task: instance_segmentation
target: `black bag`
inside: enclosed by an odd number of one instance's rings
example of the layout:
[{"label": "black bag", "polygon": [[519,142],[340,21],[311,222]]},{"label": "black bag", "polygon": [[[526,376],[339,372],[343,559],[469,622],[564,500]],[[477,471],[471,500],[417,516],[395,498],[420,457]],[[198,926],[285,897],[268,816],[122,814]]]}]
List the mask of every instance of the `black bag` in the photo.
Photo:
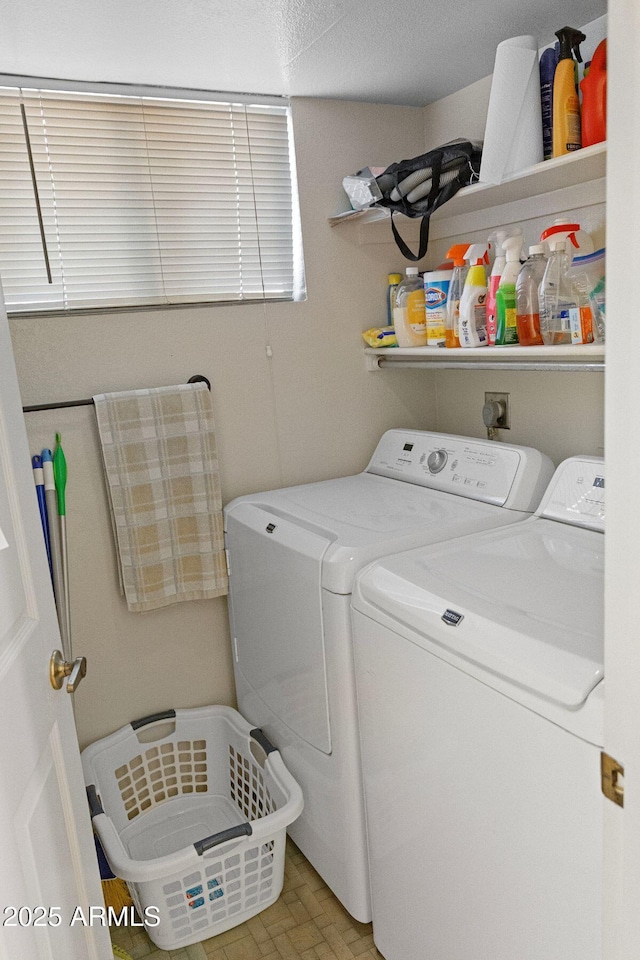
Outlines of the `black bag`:
[{"label": "black bag", "polygon": [[[462,188],[478,179],[482,149],[482,143],[461,139],[457,139],[417,157],[392,164],[376,180],[383,196],[376,204],[390,208],[392,229],[398,247],[406,259],[417,261],[424,257],[428,247],[430,215]],[[418,253],[414,254],[401,237],[393,220],[393,214],[398,211],[412,218],[422,218]]]}]

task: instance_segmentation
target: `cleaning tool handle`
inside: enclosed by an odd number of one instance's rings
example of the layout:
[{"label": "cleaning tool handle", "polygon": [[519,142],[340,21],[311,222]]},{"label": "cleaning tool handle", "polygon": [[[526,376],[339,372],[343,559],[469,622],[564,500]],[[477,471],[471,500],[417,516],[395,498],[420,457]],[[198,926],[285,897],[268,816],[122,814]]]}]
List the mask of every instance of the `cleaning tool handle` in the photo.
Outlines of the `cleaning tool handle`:
[{"label": "cleaning tool handle", "polygon": [[45,493],[44,480],[44,474],[41,456],[36,455],[32,457],[32,465],[41,522],[47,557],[51,575],[52,577],[52,565],[50,539],[48,516]]},{"label": "cleaning tool handle", "polygon": [[57,495],[58,515],[62,517],[66,515],[66,507],[65,494],[67,479],[67,468],[66,459],[61,444],[61,433],[56,433],[56,447],[53,459],[53,464],[55,484]]}]

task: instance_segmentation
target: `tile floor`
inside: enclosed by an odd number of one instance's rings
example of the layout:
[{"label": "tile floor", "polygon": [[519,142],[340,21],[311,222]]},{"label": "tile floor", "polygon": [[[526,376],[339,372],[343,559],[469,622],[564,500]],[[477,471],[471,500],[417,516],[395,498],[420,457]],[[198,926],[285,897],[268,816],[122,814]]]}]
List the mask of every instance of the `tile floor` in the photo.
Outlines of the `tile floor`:
[{"label": "tile floor", "polygon": [[158,950],[142,929],[112,928],[112,941],[128,952],[134,960],[354,960],[384,960],[373,944],[371,925],[359,923],[349,915],[293,843],[287,838],[284,886],[279,900],[255,917],[233,929],[197,944],[168,952]]}]

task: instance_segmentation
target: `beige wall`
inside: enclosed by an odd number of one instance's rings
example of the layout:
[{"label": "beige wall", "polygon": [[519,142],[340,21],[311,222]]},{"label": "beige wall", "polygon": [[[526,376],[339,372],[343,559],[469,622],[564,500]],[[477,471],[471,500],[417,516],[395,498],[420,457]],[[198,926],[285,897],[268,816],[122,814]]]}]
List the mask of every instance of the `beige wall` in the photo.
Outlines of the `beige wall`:
[{"label": "beige wall", "polygon": [[[99,392],[182,382],[196,372],[212,380],[224,502],[248,492],[354,472],[364,468],[379,435],[389,426],[432,427],[435,421],[435,386],[418,372],[377,375],[365,371],[360,330],[384,323],[386,273],[403,265],[392,244],[360,245],[352,227],[331,229],[326,222],[336,205],[341,177],[369,163],[383,164],[421,152],[423,137],[421,109],[301,99],[294,103],[294,122],[308,293],[307,302],[278,304],[135,311],[91,316],[13,319],[11,327],[24,404],[80,398]],[[133,719],[165,707],[234,702],[233,679],[225,600],[183,603],[148,614],[130,614],[118,592],[113,543],[106,504],[93,409],[89,407],[26,415],[31,449],[53,444],[56,429],[61,431],[69,467],[68,514],[74,651],[88,657],[89,672],[76,696],[77,720],[82,746]]]}]

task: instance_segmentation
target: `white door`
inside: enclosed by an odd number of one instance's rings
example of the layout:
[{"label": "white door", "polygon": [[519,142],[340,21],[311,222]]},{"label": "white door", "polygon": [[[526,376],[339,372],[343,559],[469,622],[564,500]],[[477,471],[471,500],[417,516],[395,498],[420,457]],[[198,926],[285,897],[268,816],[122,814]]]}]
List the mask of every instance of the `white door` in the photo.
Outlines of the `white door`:
[{"label": "white door", "polygon": [[107,927],[89,923],[91,907],[103,904],[70,697],[65,688],[54,690],[48,677],[51,652],[61,644],[51,591],[48,586],[48,573],[5,309],[0,303],[0,556],[0,960],[107,960],[113,956]]},{"label": "white door", "polygon": [[605,893],[604,960],[638,960],[640,949],[640,491],[640,321],[638,309],[637,270],[640,263],[640,79],[640,6],[637,0],[612,0],[609,11],[608,69],[609,77],[607,207],[607,363],[605,405],[607,479],[606,590],[605,615],[605,751],[624,766],[624,809],[609,801],[605,805]]}]

